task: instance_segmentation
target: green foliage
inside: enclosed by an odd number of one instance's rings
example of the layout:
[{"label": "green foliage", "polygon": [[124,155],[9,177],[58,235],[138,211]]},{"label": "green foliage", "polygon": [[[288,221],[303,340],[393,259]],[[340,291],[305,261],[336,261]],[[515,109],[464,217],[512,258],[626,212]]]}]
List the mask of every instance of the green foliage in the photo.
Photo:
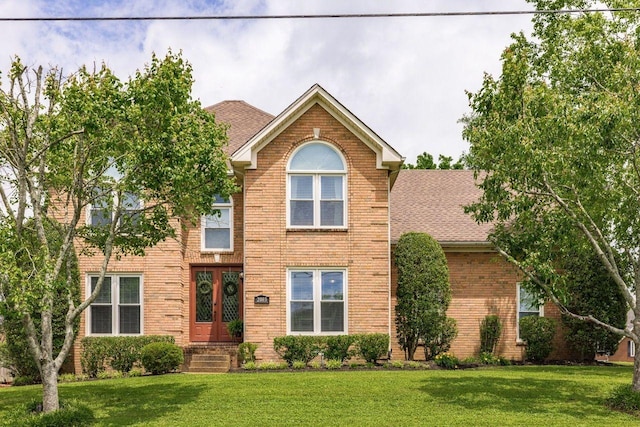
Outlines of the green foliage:
[{"label": "green foliage", "polygon": [[255,352],[259,345],[249,342],[244,342],[238,345],[238,355],[241,362],[255,362]]},{"label": "green foliage", "polygon": [[464,169],[464,156],[460,158],[454,163],[452,157],[440,154],[438,158],[438,164],[435,163],[432,155],[426,152],[423,153],[417,156],[417,161],[415,165],[408,163],[404,163],[402,167],[405,169],[439,169],[443,170],[456,169]]},{"label": "green foliage", "polygon": [[634,391],[631,385],[626,384],[624,385],[620,385],[613,389],[609,397],[604,401],[609,408],[616,410],[629,413],[636,414],[640,413],[640,393]]},{"label": "green foliage", "polygon": [[227,323],[226,327],[229,334],[232,338],[239,337],[240,337],[243,332],[243,320],[241,319],[235,319]]},{"label": "green foliage", "polygon": [[451,292],[449,282],[449,273],[445,256],[439,244],[430,236],[424,233],[406,233],[401,236],[395,250],[395,260],[398,271],[398,278],[396,316],[396,329],[400,346],[404,349],[407,360],[413,360],[415,351],[421,340],[427,343],[436,343],[441,336],[444,328],[448,326],[446,320],[446,311],[451,299]]},{"label": "green foliage", "polygon": [[332,370],[341,369],[343,365],[343,361],[341,360],[333,359],[329,359],[325,361],[325,367],[330,370]]},{"label": "green foliage", "polygon": [[554,319],[536,316],[527,316],[519,320],[520,333],[520,337],[526,344],[525,359],[535,362],[542,362],[548,357],[553,349],[552,342],[556,332],[556,323]]},{"label": "green foliage", "polygon": [[447,352],[450,348],[452,342],[458,333],[455,319],[445,317],[439,319],[441,323],[435,323],[426,327],[423,338],[424,342],[425,360],[429,360],[441,353]]},{"label": "green foliage", "polygon": [[141,350],[140,359],[142,364],[146,371],[150,372],[155,375],[168,373],[176,370],[180,368],[184,361],[184,356],[182,348],[170,342],[154,342],[144,346]]},{"label": "green foliage", "polygon": [[286,361],[290,367],[294,361],[301,361],[307,364],[314,358],[317,356],[321,349],[322,341],[319,337],[309,336],[297,336],[287,335],[289,336],[275,337],[274,340],[274,349],[282,359]]},{"label": "green foliage", "polygon": [[273,361],[266,361],[257,366],[259,370],[265,370],[269,371],[276,370],[283,370],[292,365],[293,364],[281,363]]},{"label": "green foliage", "polygon": [[145,335],[140,336],[100,337],[86,337],[81,340],[81,365],[84,373],[90,377],[97,377],[100,372],[104,371],[108,364],[114,369],[124,373],[129,372],[135,364],[141,363],[141,349],[148,344],[156,342],[161,342],[174,343],[174,336]]},{"label": "green foliage", "polygon": [[305,362],[301,361],[294,361],[291,366],[294,370],[299,370],[306,369],[307,365]]},{"label": "green foliage", "polygon": [[15,386],[19,386],[32,385],[37,383],[41,380],[40,379],[32,376],[15,376],[12,383]]},{"label": "green foliage", "polygon": [[29,403],[20,405],[11,411],[1,425],[14,426],[43,427],[76,427],[92,425],[95,421],[93,411],[86,405],[73,400],[60,401],[60,409],[56,411],[47,413],[42,412],[42,402],[38,401],[33,401]]},{"label": "green foliage", "polygon": [[[640,178],[637,155],[637,125],[640,121],[640,93],[637,89],[640,76],[640,54],[638,32],[640,17],[637,13],[595,12],[574,14],[537,14],[534,18],[534,33],[529,37],[517,33],[502,54],[502,74],[498,79],[486,74],[481,90],[468,96],[472,112],[465,119],[464,137],[471,145],[466,161],[476,171],[483,194],[479,201],[466,208],[478,222],[490,223],[495,227],[490,239],[502,255],[519,267],[538,296],[544,295],[562,309],[574,304],[570,295],[576,291],[563,276],[562,265],[579,249],[587,248],[591,259],[604,267],[613,281],[604,286],[615,286],[624,297],[627,310],[640,310],[640,275],[635,273],[640,262]],[[532,1],[538,9],[618,7],[636,2],[581,0],[554,1]],[[591,339],[580,338],[580,346],[585,353]],[[617,320],[594,318],[612,327]],[[634,335],[640,334],[640,324],[635,324]],[[573,314],[587,316],[593,313],[588,312]]]},{"label": "green foliage", "polygon": [[499,341],[502,330],[502,324],[498,315],[486,315],[480,326],[480,351],[481,355],[486,353],[493,354]]},{"label": "green foliage", "polygon": [[434,361],[436,365],[445,369],[456,369],[460,362],[458,358],[451,354],[447,353],[442,353],[435,356]]},{"label": "green foliage", "polygon": [[[622,294],[609,274],[597,257],[584,249],[576,248],[572,254],[562,259],[563,277],[567,291],[567,299],[566,306],[571,312],[589,314],[602,321],[623,330],[626,324],[626,303]],[[563,315],[562,321],[568,332],[565,334],[567,342],[575,352],[579,355],[581,360],[593,360],[597,351],[601,351],[612,354],[616,351],[621,337],[599,326]]]},{"label": "green foliage", "polygon": [[377,360],[387,355],[389,348],[389,335],[381,333],[372,333],[368,334],[361,334],[357,335],[355,343],[357,354],[368,363],[375,364]]},{"label": "green foliage", "polygon": [[255,370],[257,369],[257,365],[255,361],[249,361],[247,362],[246,362],[242,365],[243,369],[248,370]]},{"label": "green foliage", "polygon": [[353,354],[352,346],[356,340],[356,336],[352,335],[338,335],[336,336],[327,336],[325,342],[325,347],[323,348],[324,358],[328,360],[334,359],[343,362],[347,361]]}]

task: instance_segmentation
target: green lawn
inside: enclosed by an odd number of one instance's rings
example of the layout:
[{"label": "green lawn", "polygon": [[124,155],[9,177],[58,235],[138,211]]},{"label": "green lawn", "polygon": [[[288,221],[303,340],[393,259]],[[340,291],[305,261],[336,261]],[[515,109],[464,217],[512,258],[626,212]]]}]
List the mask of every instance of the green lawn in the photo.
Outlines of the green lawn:
[{"label": "green lawn", "polygon": [[[74,398],[89,405],[98,419],[98,424],[107,426],[124,425],[200,426],[221,425],[309,425],[384,426],[435,425],[486,426],[521,425],[532,426],[595,426],[638,425],[640,420],[628,415],[612,412],[604,407],[603,400],[615,385],[631,382],[631,367],[590,367],[526,366],[449,371],[438,370],[428,371],[324,371],[226,374],[218,375],[182,374],[61,384],[60,391],[62,399]],[[39,386],[0,388],[0,418],[15,405],[39,397]]]}]

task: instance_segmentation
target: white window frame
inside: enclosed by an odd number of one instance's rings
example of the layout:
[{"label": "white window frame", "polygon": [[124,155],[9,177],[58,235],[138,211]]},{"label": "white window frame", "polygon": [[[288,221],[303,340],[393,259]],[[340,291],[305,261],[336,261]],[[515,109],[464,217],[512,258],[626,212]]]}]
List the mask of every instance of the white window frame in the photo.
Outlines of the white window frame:
[{"label": "white window frame", "polygon": [[[338,267],[324,267],[320,268],[316,267],[305,268],[301,267],[288,268],[286,272],[287,276],[287,298],[286,311],[287,335],[343,335],[348,334],[348,272],[346,268]],[[314,325],[313,331],[291,331],[291,318],[292,288],[291,274],[294,272],[313,272],[313,301],[314,317],[313,321]],[[322,277],[321,272],[339,272],[343,274],[343,331],[321,331]]]},{"label": "white window frame", "polygon": [[[134,193],[129,192],[127,193],[132,194],[137,197],[137,200],[139,204],[139,208],[135,209],[129,209],[128,210],[126,206],[122,206],[122,212],[121,216],[126,215],[128,211],[140,210],[140,215],[142,215],[144,208],[144,202],[142,198]],[[88,204],[86,210],[86,226],[95,226],[92,222],[93,204]],[[109,210],[110,216],[110,220],[109,224],[113,222],[114,212],[114,206],[117,206],[118,202],[117,194],[114,192],[112,199],[113,204]]]},{"label": "white window frame", "polygon": [[212,208],[217,210],[228,209],[229,211],[229,240],[230,244],[229,248],[210,248],[206,247],[205,231],[209,227],[206,227],[206,220],[207,216],[213,216],[211,215],[203,215],[200,220],[201,224],[201,252],[213,252],[217,253],[226,252],[234,252],[234,206],[233,199],[230,195],[228,203],[214,203]]},{"label": "white window frame", "polygon": [[[315,140],[304,144],[297,148],[291,155],[287,165],[286,202],[287,229],[347,229],[348,219],[347,174],[347,163],[342,153],[331,144],[319,140]],[[300,151],[311,144],[321,144],[325,145],[335,152],[341,158],[344,170],[291,170],[291,162]],[[313,210],[313,225],[291,225],[291,203],[292,197],[291,193],[292,189],[291,176],[312,176]],[[321,180],[323,176],[337,176],[342,177],[342,193],[343,213],[342,217],[343,221],[343,225],[321,225]]]},{"label": "white window frame", "polygon": [[627,342],[627,356],[631,358],[635,358],[635,354],[636,350],[635,342],[630,339]]},{"label": "white window frame", "polygon": [[[520,310],[521,292],[528,292],[520,285],[522,284],[518,283],[516,293],[516,339],[519,344],[524,342],[520,337],[520,331],[519,327],[520,323],[520,315],[521,311]],[[541,301],[537,311],[539,317],[544,317],[544,303]],[[532,311],[527,311],[527,313],[534,313],[533,309]]]},{"label": "white window frame", "polygon": [[[99,303],[93,303],[86,308],[86,336],[135,336],[144,335],[144,287],[143,274],[139,273],[127,273],[119,272],[106,274],[104,278],[111,278],[111,304]],[[140,333],[120,333],[119,328],[119,307],[122,305],[138,305],[140,308]],[[111,305],[112,329],[112,333],[94,333],[91,331],[92,321],[91,317],[92,313],[91,307],[94,305],[101,306]],[[134,277],[139,279],[139,304],[120,304],[120,278],[129,278]],[[91,295],[91,279],[100,275],[97,273],[88,273],[86,277],[86,295]]]}]

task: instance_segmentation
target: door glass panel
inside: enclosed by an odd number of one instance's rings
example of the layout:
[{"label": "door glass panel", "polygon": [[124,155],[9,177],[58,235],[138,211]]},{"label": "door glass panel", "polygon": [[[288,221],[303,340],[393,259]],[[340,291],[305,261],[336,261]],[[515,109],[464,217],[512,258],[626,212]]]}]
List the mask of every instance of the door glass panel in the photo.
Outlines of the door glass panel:
[{"label": "door glass panel", "polygon": [[222,275],[223,297],[223,305],[222,322],[229,322],[239,318],[239,272],[223,272]]},{"label": "door glass panel", "polygon": [[212,296],[213,288],[213,281],[212,272],[196,272],[195,288],[196,296],[196,322],[213,322],[213,300]]}]

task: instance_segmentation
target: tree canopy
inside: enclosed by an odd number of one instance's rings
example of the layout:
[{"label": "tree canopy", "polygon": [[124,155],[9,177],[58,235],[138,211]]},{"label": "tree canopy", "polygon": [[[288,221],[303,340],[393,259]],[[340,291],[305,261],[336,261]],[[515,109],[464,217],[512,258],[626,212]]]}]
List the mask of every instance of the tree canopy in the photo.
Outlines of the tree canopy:
[{"label": "tree canopy", "polygon": [[464,156],[462,156],[453,164],[453,157],[440,154],[438,158],[438,164],[435,163],[432,155],[426,152],[424,152],[417,156],[417,161],[415,165],[408,163],[403,164],[403,168],[408,169],[439,169],[443,170],[458,169],[464,169]]},{"label": "tree canopy", "polygon": [[[466,209],[480,222],[494,222],[495,230],[491,238],[499,252],[522,269],[528,287],[558,305],[565,314],[592,322],[618,334],[627,336],[640,346],[640,307],[637,303],[640,284],[640,170],[638,155],[640,140],[640,58],[639,15],[635,12],[581,12],[534,15],[534,34],[529,38],[522,34],[513,34],[513,41],[502,53],[502,74],[498,79],[486,74],[481,90],[469,96],[472,113],[465,118],[464,137],[471,143],[467,163],[478,173],[483,194],[480,200]],[[560,267],[560,260],[570,257],[576,246],[585,246],[604,267],[624,298],[627,308],[635,312],[635,320],[624,329],[588,311],[575,313],[569,309],[567,278]],[[538,10],[601,7],[600,3],[586,0],[532,1]],[[637,1],[603,1],[609,7],[639,6]],[[640,359],[637,355],[633,382],[635,390],[640,390]]]},{"label": "tree canopy", "polygon": [[[151,62],[123,82],[105,65],[91,69],[84,67],[65,77],[58,69],[32,68],[15,59],[0,88],[0,236],[0,292],[5,296],[5,304],[22,318],[30,349],[42,377],[45,411],[58,408],[57,373],[74,341],[73,324],[80,314],[98,295],[112,256],[142,255],[147,248],[175,235],[180,223],[172,218],[193,219],[211,211],[215,193],[225,197],[235,190],[235,183],[229,176],[223,147],[226,142],[226,128],[215,121],[190,94],[193,82],[191,66],[178,54],[170,52],[163,58],[152,56]],[[70,266],[76,251],[103,257],[97,287],[78,305],[70,288],[79,282]],[[60,350],[55,352],[52,342],[52,300],[66,294],[65,338]],[[59,283],[64,283],[68,291],[60,293]],[[99,215],[98,221],[86,220],[94,214]]]}]

